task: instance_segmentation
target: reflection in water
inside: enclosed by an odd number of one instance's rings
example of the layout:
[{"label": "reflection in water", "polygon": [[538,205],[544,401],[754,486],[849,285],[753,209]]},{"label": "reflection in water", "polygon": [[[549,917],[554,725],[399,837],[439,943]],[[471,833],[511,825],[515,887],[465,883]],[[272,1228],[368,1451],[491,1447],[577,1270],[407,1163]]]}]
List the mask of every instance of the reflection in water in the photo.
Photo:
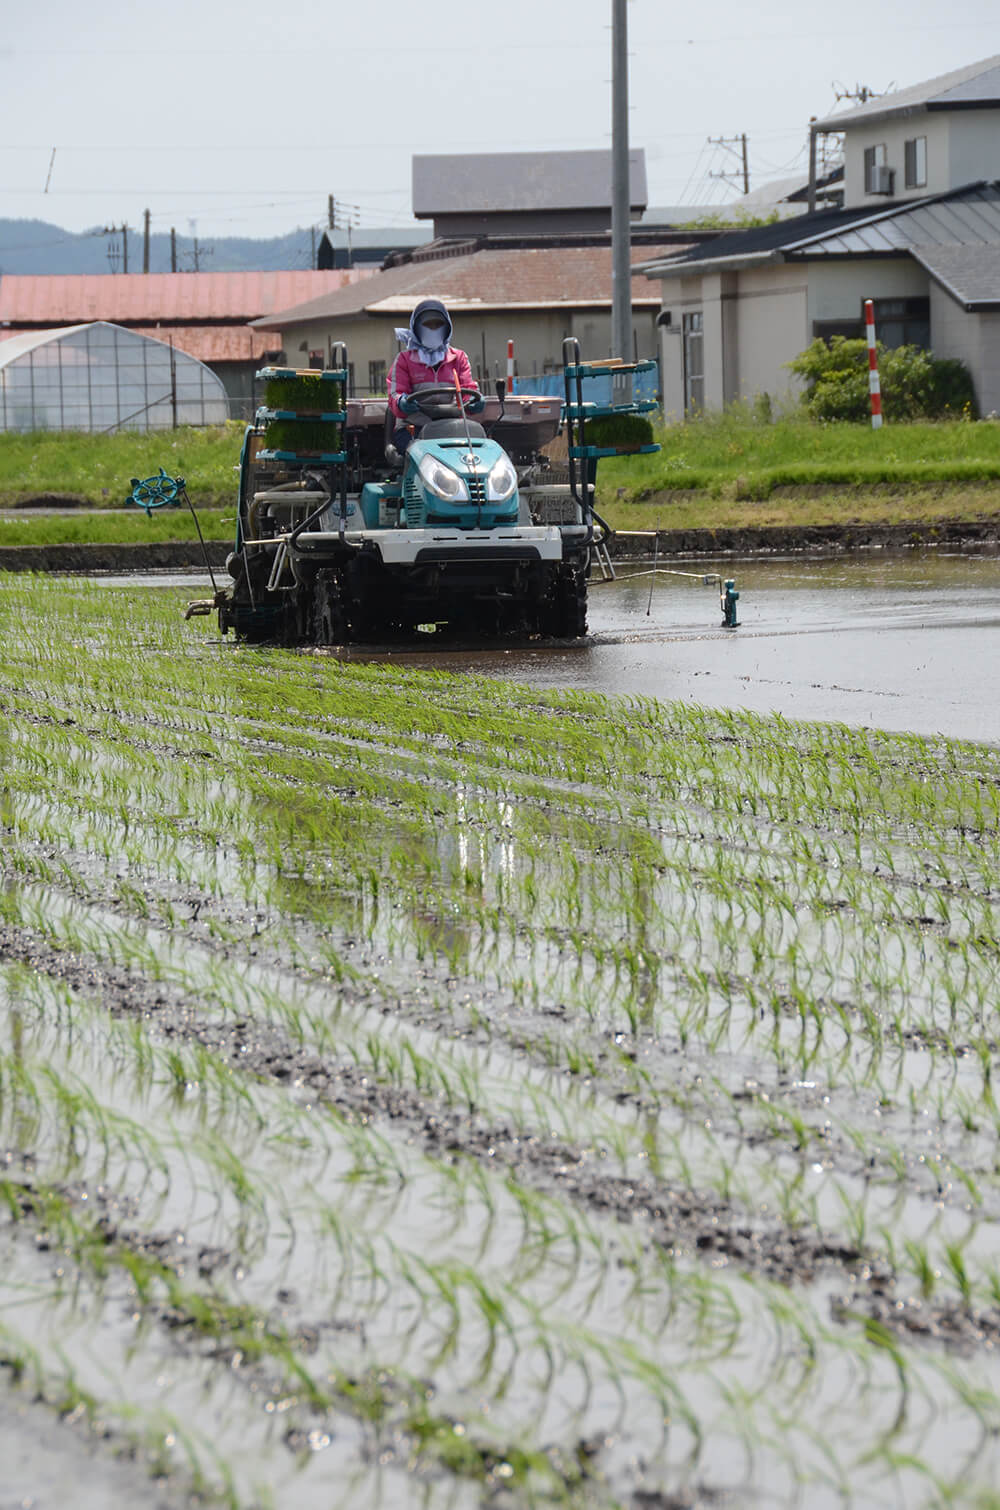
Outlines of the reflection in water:
[{"label": "reflection in water", "polygon": [[[723,629],[716,589],[702,586],[699,579],[659,574],[651,598],[648,565],[622,566],[615,582],[590,585],[589,640],[578,646],[541,646],[392,653],[407,665],[493,676],[541,687],[560,687],[782,713],[787,717],[1000,742],[1000,564],[995,553],[875,552],[831,559],[792,557],[747,562],[722,559],[677,562],[679,569],[734,577],[740,593],[740,629]],[[350,659],[380,659],[354,649]]]}]

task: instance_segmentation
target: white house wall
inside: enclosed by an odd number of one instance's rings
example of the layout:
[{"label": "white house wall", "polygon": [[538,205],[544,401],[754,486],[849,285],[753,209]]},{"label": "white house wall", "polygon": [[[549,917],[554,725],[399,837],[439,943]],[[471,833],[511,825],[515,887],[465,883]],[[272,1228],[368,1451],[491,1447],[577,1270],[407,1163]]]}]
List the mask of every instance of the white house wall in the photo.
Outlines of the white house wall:
[{"label": "white house wall", "polygon": [[1000,314],[967,311],[935,283],[931,283],[931,333],[934,355],[962,360],[973,374],[977,400],[982,414],[1000,413]]},{"label": "white house wall", "polygon": [[977,315],[980,327],[979,346],[980,355],[979,378],[977,390],[982,415],[994,414],[1000,416],[1000,313],[990,312]]},{"label": "white house wall", "polygon": [[[895,119],[862,124],[844,130],[845,206],[876,209],[890,196],[865,193],[864,154],[866,147],[885,145],[887,166],[895,171],[893,200],[906,200],[942,193],[980,180],[1000,178],[1000,109],[921,112]],[[924,135],[927,143],[927,184],[906,188],[904,142]]]},{"label": "white house wall", "polygon": [[795,391],[797,381],[785,365],[802,351],[809,341],[807,318],[807,268],[790,266],[752,268],[740,275],[738,304],[740,369],[733,397],[748,401],[765,392],[780,404],[789,402]]},{"label": "white house wall", "polygon": [[870,298],[874,300],[896,298],[927,297],[929,283],[928,274],[909,256],[893,260],[816,260],[809,264],[808,341],[812,339],[813,322],[861,320],[863,300]]},{"label": "white house wall", "polygon": [[704,321],[705,407],[710,410],[766,392],[780,402],[793,394],[795,381],[785,364],[808,345],[807,306],[807,270],[803,267],[759,267],[734,274],[662,279],[660,288],[663,308],[670,311],[671,324],[661,328],[660,355],[665,416],[679,418],[684,414],[683,337],[681,333],[684,314],[701,311]]},{"label": "white house wall", "polygon": [[949,163],[949,186],[958,187],[984,179],[993,180],[1000,178],[1000,110],[969,110],[955,113],[949,117],[948,145]]},{"label": "white house wall", "polygon": [[[924,111],[898,119],[857,125],[844,132],[845,206],[849,208],[863,208],[875,211],[889,200],[911,199],[945,191],[957,183],[950,175],[949,142],[949,117],[944,114],[931,114]],[[893,195],[865,193],[864,156],[866,148],[884,144],[886,151],[885,163],[895,174]],[[904,143],[921,135],[927,139],[927,184],[912,188],[905,188]]]}]

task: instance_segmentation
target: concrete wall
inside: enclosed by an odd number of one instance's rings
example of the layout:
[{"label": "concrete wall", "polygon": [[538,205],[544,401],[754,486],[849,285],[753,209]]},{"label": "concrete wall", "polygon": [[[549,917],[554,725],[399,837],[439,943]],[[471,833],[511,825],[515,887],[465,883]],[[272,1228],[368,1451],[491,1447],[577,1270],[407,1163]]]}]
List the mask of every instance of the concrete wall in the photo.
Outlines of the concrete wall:
[{"label": "concrete wall", "polygon": [[[611,209],[605,208],[589,208],[573,210],[474,211],[434,214],[433,225],[435,238],[456,238],[486,235],[563,234],[570,235],[607,233],[611,227]],[[646,206],[632,206],[630,212],[634,219],[639,219]]]},{"label": "concrete wall", "polygon": [[684,314],[702,309],[701,277],[680,278],[673,277],[660,280],[662,310],[670,312],[670,325],[661,325],[659,346],[661,390],[663,397],[663,411],[668,420],[681,420],[684,416],[683,353],[682,327]]},{"label": "concrete wall", "polygon": [[[844,130],[845,176],[845,206],[876,209],[887,197],[864,193],[864,152],[867,147],[882,144],[886,147],[886,165],[895,170],[894,200],[906,200],[944,192],[979,180],[1000,178],[1000,108],[939,112],[917,111],[910,115],[871,124],[859,124]],[[910,188],[905,187],[904,141],[921,136],[927,137],[927,185]]]},{"label": "concrete wall", "polygon": [[931,328],[932,344],[935,355],[959,359],[970,368],[981,414],[1000,413],[1000,313],[967,312],[936,284],[931,283]]},{"label": "concrete wall", "polygon": [[751,402],[759,394],[766,393],[779,404],[790,404],[797,394],[797,380],[785,365],[806,347],[810,339],[807,315],[808,267],[788,265],[783,267],[762,267],[748,270],[740,276],[738,311],[740,364],[735,398]]},{"label": "concrete wall", "polygon": [[983,179],[994,180],[1000,178],[1000,110],[981,109],[956,112],[950,116],[948,141],[950,186],[957,187]]},{"label": "concrete wall", "polygon": [[1000,417],[1000,313],[989,312],[976,315],[980,327],[979,348],[979,364],[975,377],[981,412],[984,416],[992,414]]},{"label": "concrete wall", "polygon": [[739,273],[665,279],[661,283],[663,309],[671,311],[671,326],[661,328],[660,349],[664,412],[669,417],[682,418],[684,411],[683,337],[681,333],[684,314],[701,310],[704,320],[705,406],[716,410],[738,400],[750,400],[764,391],[777,401],[792,401],[796,381],[784,365],[808,344],[806,267],[756,267]]},{"label": "concrete wall", "polygon": [[[949,115],[920,111],[901,118],[857,125],[844,131],[845,176],[845,206],[849,208],[861,207],[876,210],[889,199],[911,199],[942,192],[955,185],[950,177],[949,148]],[[890,196],[865,193],[864,154],[866,148],[883,144],[886,149],[886,165],[895,172],[894,193]],[[927,184],[910,189],[905,188],[904,142],[920,135],[927,138]]]},{"label": "concrete wall", "polygon": [[808,340],[812,339],[813,323],[817,321],[861,320],[863,299],[927,297],[929,276],[910,256],[891,260],[874,259],[828,260],[817,259],[808,265],[809,295],[807,317]]},{"label": "concrete wall", "polygon": [[[490,382],[506,374],[508,338],[515,341],[515,362],[518,375],[542,374],[562,370],[562,338],[574,335],[581,343],[581,356],[586,360],[609,355],[611,317],[609,311],[571,308],[502,313],[455,313],[453,343],[467,352],[476,378]],[[408,323],[408,313],[390,315],[361,315],[333,320],[309,322],[285,329],[280,335],[289,367],[307,367],[309,351],[323,351],[328,361],[331,341],[346,341],[354,372],[356,393],[368,393],[369,362],[382,361],[389,367],[399,349],[393,330]],[[639,358],[656,356],[656,307],[636,310],[633,323]]]}]

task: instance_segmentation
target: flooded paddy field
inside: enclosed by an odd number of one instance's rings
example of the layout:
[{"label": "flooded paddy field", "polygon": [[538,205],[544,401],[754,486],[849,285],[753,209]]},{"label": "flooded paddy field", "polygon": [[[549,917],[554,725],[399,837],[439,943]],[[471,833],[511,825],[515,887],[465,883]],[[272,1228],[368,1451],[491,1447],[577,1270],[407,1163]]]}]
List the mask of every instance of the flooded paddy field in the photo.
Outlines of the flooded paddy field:
[{"label": "flooded paddy field", "polygon": [[[593,581],[590,594],[591,643],[584,647],[503,652],[472,658],[473,669],[533,684],[694,701],[803,718],[1000,741],[1000,556],[981,549],[975,552],[879,551],[840,557],[667,561],[651,579],[649,562],[619,566],[616,582]],[[738,631],[722,629],[716,590],[702,585],[703,574],[734,578],[740,594]],[[468,657],[425,662],[460,670]]]},{"label": "flooded paddy field", "polygon": [[[719,631],[712,590],[684,582],[637,579],[594,592],[593,643],[573,650],[350,658],[220,643],[209,620],[180,620],[184,590],[0,577],[0,1397],[6,1419],[31,1411],[21,1443],[54,1441],[58,1464],[20,1452],[17,1495],[56,1502],[76,1480],[106,1504],[130,1505],[141,1472],[152,1504],[349,1507],[977,1506],[996,1505],[1000,1412],[1000,1189],[996,1106],[1000,749],[923,732],[885,732],[838,711],[839,724],[804,722],[812,682],[874,692],[873,655],[808,671],[806,644],[835,656],[871,609],[850,583],[788,589],[807,606],[762,609],[782,563],[740,572],[742,630]],[[887,582],[885,613],[864,632],[894,641],[959,632],[965,647],[944,690],[971,715],[968,657],[997,632],[987,562],[973,604],[939,581],[935,622],[917,621],[918,586]],[[699,705],[702,682],[755,676],[762,685],[786,677],[778,712]],[[639,692],[620,653],[632,645],[661,678]],[[578,678],[587,656],[605,682]]]}]

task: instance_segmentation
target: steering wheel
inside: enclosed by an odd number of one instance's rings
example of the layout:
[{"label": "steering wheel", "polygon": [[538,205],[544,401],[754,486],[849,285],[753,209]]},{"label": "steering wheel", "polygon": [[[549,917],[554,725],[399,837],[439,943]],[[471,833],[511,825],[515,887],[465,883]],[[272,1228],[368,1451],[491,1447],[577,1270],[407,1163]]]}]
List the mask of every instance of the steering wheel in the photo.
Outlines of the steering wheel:
[{"label": "steering wheel", "polygon": [[454,384],[427,384],[416,389],[407,395],[410,400],[418,403],[421,409],[426,404],[436,407],[449,403],[457,405],[457,396],[460,391],[463,405],[482,396],[477,388],[464,388],[457,390]]}]

